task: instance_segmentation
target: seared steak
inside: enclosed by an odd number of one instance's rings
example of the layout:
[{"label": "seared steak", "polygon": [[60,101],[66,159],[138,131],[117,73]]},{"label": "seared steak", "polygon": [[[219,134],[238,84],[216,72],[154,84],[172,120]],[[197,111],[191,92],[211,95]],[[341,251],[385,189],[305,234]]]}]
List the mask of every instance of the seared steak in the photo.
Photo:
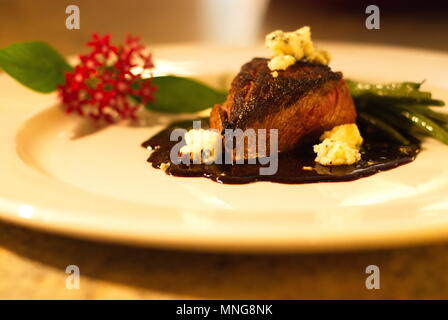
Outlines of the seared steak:
[{"label": "seared steak", "polygon": [[244,65],[239,73],[233,81],[226,101],[221,105],[215,105],[210,115],[210,127],[221,131],[225,129],[278,129],[278,151],[286,151],[294,148],[306,138],[311,136],[315,136],[338,125],[354,123],[356,118],[356,111],[349,90],[344,81],[340,72],[332,72],[328,66],[302,61],[298,61],[284,71],[277,71],[279,76],[273,77],[267,65],[268,59],[256,58]]}]

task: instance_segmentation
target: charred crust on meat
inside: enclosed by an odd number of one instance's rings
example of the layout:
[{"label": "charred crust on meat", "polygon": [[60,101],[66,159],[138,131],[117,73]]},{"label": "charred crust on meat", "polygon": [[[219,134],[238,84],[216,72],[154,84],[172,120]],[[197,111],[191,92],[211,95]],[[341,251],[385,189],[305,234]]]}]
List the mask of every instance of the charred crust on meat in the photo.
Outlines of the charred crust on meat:
[{"label": "charred crust on meat", "polygon": [[219,130],[224,133],[226,129],[255,129],[278,130],[278,148],[279,152],[291,150],[311,137],[318,137],[321,133],[338,125],[356,122],[356,110],[349,90],[340,72],[332,72],[328,66],[304,61],[299,61],[285,70],[278,71],[278,77],[273,77],[267,65],[268,59],[256,58],[243,66],[241,70],[233,81],[226,101],[222,104],[213,106],[210,116],[210,128]]},{"label": "charred crust on meat", "polygon": [[342,80],[342,73],[338,72],[333,72],[328,66],[301,60],[297,62],[283,71],[278,71],[278,77],[272,77],[271,72],[267,65],[268,59],[262,58],[255,58],[243,66],[240,72],[233,81],[230,94],[233,95],[233,107],[228,117],[226,115],[223,123],[223,127],[228,129],[244,127],[246,122],[252,121],[259,116],[265,116],[273,112],[277,112],[282,108],[287,108],[292,105],[299,99],[311,92],[322,87],[329,82]]}]

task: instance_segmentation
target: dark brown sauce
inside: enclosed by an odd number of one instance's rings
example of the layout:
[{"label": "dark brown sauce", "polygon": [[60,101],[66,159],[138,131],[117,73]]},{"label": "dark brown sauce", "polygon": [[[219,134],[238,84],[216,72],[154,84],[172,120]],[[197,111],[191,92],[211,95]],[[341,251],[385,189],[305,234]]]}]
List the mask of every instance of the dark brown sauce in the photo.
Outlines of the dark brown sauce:
[{"label": "dark brown sauce", "polygon": [[[192,121],[183,121],[170,126],[143,143],[143,148],[152,147],[153,151],[148,160],[154,168],[159,168],[162,163],[171,163],[166,173],[173,176],[182,177],[205,177],[220,183],[231,184],[244,184],[259,181],[266,181],[290,184],[297,184],[325,182],[350,181],[369,176],[382,171],[389,170],[413,161],[416,157],[420,150],[420,142],[411,137],[407,137],[412,143],[405,146],[391,139],[369,125],[360,123],[359,125],[364,141],[361,151],[363,159],[354,165],[327,167],[314,163],[315,155],[310,144],[299,149],[289,152],[280,153],[278,160],[278,172],[273,175],[259,175],[260,164],[241,164],[237,165],[221,164],[203,165],[205,164],[177,165],[170,162],[170,150],[179,141],[170,141],[170,133],[176,128],[192,129]],[[209,121],[202,121],[203,124]]]}]

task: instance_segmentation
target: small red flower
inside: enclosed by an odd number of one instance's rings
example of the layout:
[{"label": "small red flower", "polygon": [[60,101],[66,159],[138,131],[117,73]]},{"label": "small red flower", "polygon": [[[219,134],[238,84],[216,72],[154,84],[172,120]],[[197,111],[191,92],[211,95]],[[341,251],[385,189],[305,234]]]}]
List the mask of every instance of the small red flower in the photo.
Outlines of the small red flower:
[{"label": "small red flower", "polygon": [[139,89],[137,93],[137,97],[138,96],[142,99],[142,103],[145,104],[148,102],[154,102],[154,93],[157,89],[156,87],[152,86],[151,82],[147,80],[143,80],[141,84]]},{"label": "small red flower", "polygon": [[93,33],[92,40],[86,44],[93,49],[88,55],[79,55],[80,63],[70,72],[66,73],[64,85],[59,86],[59,93],[64,109],[69,113],[75,112],[83,116],[87,116],[95,119],[113,122],[123,119],[135,119],[137,110],[147,102],[154,101],[154,93],[156,89],[152,84],[150,79],[143,79],[140,74],[132,70],[137,66],[146,70],[154,68],[152,57],[151,53],[145,53],[139,37],[128,36],[122,46],[113,46],[110,42],[110,34],[103,37]]},{"label": "small red flower", "polygon": [[106,58],[109,58],[110,55],[117,52],[117,47],[114,46],[110,44],[110,40],[111,36],[110,34],[105,35],[104,37],[101,37],[96,33],[92,35],[92,41],[91,41],[86,44],[94,49],[93,50],[91,54],[92,56],[96,56],[101,55]]}]

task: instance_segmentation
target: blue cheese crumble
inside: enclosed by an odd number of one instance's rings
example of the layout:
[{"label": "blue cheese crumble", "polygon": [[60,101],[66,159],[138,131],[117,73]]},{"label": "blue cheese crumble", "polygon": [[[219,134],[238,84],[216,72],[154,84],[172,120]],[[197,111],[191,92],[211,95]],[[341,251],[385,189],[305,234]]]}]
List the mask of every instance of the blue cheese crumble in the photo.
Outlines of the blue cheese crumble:
[{"label": "blue cheese crumble", "polygon": [[221,135],[215,130],[207,130],[200,128],[202,129],[192,129],[185,133],[185,137],[184,137],[186,144],[179,151],[181,155],[189,154],[191,160],[193,160],[193,163],[212,163],[216,161],[221,155],[221,145],[222,147]]},{"label": "blue cheese crumble", "polygon": [[317,155],[315,161],[321,165],[328,166],[351,165],[361,160],[360,148],[363,142],[363,139],[356,124],[347,124],[343,125],[337,126],[331,130],[324,132],[320,138],[322,142],[319,144],[314,146],[314,151]]},{"label": "blue cheese crumble", "polygon": [[322,64],[327,65],[331,59],[330,54],[326,51],[315,48],[311,38],[311,30],[309,26],[305,26],[295,31],[289,32],[285,32],[281,30],[277,30],[270,33],[266,36],[265,44],[270,50],[272,55],[268,65],[271,71],[280,70],[286,70],[289,66],[294,64],[298,60],[303,59]]}]

